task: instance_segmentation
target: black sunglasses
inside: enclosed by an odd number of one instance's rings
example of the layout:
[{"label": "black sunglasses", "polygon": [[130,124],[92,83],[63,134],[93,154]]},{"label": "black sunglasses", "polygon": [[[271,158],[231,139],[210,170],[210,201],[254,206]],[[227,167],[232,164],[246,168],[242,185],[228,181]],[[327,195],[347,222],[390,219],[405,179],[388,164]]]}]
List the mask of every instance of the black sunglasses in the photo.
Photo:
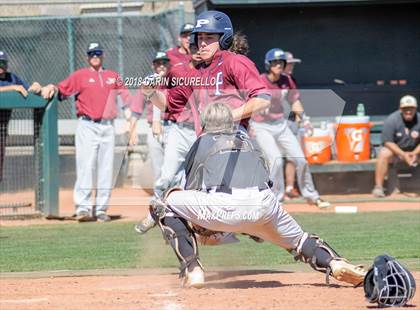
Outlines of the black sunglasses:
[{"label": "black sunglasses", "polygon": [[159,66],[163,65],[165,66],[170,62],[167,60],[157,60],[153,62],[154,65]]},{"label": "black sunglasses", "polygon": [[8,63],[6,60],[0,60],[0,67],[6,67]]},{"label": "black sunglasses", "polygon": [[98,50],[96,51],[92,51],[87,53],[87,54],[89,57],[98,56],[98,57],[103,55],[103,52]]}]

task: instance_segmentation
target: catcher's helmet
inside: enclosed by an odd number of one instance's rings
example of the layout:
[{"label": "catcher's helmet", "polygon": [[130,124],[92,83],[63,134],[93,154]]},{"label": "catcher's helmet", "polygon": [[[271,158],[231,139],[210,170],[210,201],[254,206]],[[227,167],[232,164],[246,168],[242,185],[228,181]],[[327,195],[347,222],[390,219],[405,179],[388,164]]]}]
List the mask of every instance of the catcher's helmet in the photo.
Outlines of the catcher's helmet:
[{"label": "catcher's helmet", "polygon": [[366,297],[370,303],[378,303],[379,307],[394,306],[404,306],[414,295],[416,286],[414,278],[410,272],[392,257],[386,255],[382,255],[375,258],[373,266],[368,272],[364,280],[364,289]]},{"label": "catcher's helmet", "polygon": [[233,27],[230,19],[225,13],[217,11],[207,11],[202,13],[197,17],[196,24],[192,32],[195,42],[197,42],[197,33],[216,33],[221,34],[219,42],[221,49],[226,50],[231,46],[233,38]]},{"label": "catcher's helmet", "polygon": [[272,48],[274,49],[270,49],[265,55],[265,59],[264,62],[266,71],[269,71],[270,67],[270,62],[276,60],[280,60],[284,62],[285,65],[287,61],[285,52],[282,49],[278,48]]}]

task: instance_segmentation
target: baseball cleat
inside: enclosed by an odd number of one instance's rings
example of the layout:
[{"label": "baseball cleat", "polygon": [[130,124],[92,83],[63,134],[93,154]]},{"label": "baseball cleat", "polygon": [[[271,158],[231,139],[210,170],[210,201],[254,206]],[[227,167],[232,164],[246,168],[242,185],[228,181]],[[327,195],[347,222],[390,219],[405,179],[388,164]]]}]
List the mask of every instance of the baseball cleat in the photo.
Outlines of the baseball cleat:
[{"label": "baseball cleat", "polygon": [[80,222],[88,222],[96,220],[91,216],[90,212],[86,211],[81,211],[76,213],[76,219]]},{"label": "baseball cleat", "polygon": [[286,190],[285,196],[290,199],[300,198],[300,194],[297,189],[293,188],[291,190],[287,191]]},{"label": "baseball cleat", "polygon": [[150,213],[148,215],[137,224],[135,226],[135,230],[140,234],[144,234],[148,232],[151,229],[156,226],[156,224]]},{"label": "baseball cleat", "polygon": [[341,258],[334,258],[330,263],[331,272],[333,277],[338,280],[341,281],[352,284],[356,286],[362,283],[367,272],[362,266],[357,266],[350,263],[346,260]]},{"label": "baseball cleat", "polygon": [[102,213],[98,215],[97,216],[96,218],[98,222],[107,222],[111,221],[111,217],[104,213]]},{"label": "baseball cleat", "polygon": [[198,288],[203,288],[205,283],[204,276],[204,272],[203,270],[200,266],[196,266],[191,272],[187,271],[186,270],[185,275],[181,280],[181,287],[186,288],[195,288],[200,289]]},{"label": "baseball cleat", "polygon": [[379,186],[375,186],[375,187],[372,191],[373,196],[379,198],[384,198],[385,196],[385,195],[383,187]]},{"label": "baseball cleat", "polygon": [[331,206],[330,202],[322,200],[323,199],[319,198],[315,201],[315,205],[319,208],[322,209],[329,208]]}]

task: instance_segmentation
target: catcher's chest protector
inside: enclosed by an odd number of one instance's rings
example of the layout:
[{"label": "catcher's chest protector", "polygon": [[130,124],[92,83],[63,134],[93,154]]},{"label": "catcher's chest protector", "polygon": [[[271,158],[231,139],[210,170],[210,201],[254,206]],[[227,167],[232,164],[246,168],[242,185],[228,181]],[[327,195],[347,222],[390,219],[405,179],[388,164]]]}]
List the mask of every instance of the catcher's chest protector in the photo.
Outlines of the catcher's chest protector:
[{"label": "catcher's chest protector", "polygon": [[225,134],[213,136],[214,143],[209,150],[207,158],[203,161],[203,175],[204,183],[208,188],[213,186],[231,188],[240,188],[253,187],[266,188],[269,181],[269,173],[262,154],[254,148],[251,142],[247,137],[236,134],[229,135]]}]

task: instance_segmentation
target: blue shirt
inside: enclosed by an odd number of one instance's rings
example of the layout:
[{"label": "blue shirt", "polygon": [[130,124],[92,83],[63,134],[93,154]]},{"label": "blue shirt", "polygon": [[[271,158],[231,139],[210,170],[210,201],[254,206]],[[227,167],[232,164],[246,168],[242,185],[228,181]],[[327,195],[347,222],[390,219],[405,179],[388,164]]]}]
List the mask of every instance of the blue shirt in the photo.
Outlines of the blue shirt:
[{"label": "blue shirt", "polygon": [[15,85],[22,85],[27,91],[29,87],[27,83],[14,74],[10,72],[6,72],[5,76],[4,78],[0,78],[0,87],[4,86]]},{"label": "blue shirt", "polygon": [[[27,91],[29,87],[27,83],[14,74],[10,72],[6,72],[4,78],[0,78],[0,87],[4,86],[15,85],[22,85]],[[3,109],[1,110],[1,115],[0,120],[2,123],[7,124],[10,118],[12,109]]]}]

